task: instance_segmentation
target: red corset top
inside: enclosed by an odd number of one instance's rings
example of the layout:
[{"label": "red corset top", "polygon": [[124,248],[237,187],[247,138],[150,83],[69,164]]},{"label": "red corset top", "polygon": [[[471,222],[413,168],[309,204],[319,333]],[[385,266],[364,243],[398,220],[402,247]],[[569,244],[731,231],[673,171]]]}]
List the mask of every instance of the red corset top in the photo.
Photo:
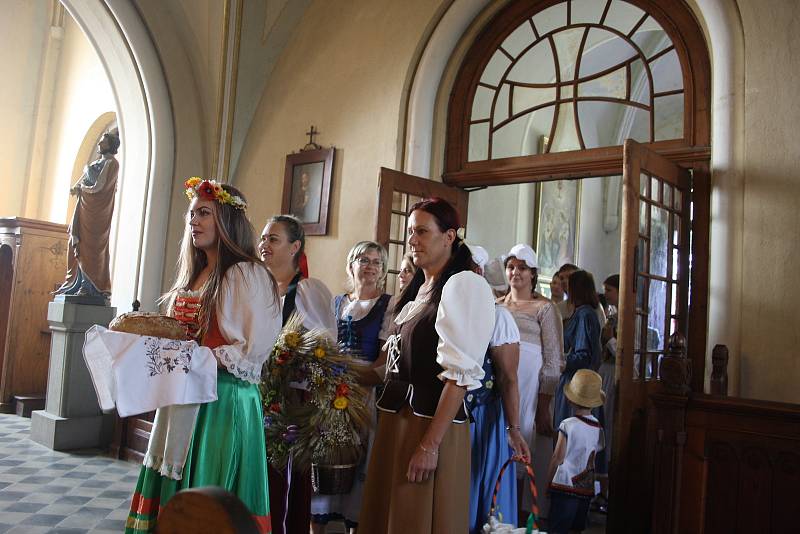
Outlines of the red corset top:
[{"label": "red corset top", "polygon": [[[199,292],[189,291],[180,291],[176,297],[173,308],[173,317],[184,325],[188,334],[192,339],[196,339],[199,331],[199,322],[198,324],[201,302]],[[208,330],[199,344],[212,348],[228,344],[220,332],[215,315],[212,315]]]}]

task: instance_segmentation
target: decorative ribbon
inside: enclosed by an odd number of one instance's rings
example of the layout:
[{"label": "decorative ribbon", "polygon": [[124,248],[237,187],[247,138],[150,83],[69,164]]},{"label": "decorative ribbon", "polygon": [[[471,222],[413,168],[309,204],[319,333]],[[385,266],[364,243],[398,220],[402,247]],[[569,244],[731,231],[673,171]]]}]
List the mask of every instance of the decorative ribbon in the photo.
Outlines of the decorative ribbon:
[{"label": "decorative ribbon", "polygon": [[391,373],[399,373],[399,367],[398,363],[400,358],[400,334],[392,334],[387,340],[383,348],[387,351],[387,362],[385,376],[386,378]]}]

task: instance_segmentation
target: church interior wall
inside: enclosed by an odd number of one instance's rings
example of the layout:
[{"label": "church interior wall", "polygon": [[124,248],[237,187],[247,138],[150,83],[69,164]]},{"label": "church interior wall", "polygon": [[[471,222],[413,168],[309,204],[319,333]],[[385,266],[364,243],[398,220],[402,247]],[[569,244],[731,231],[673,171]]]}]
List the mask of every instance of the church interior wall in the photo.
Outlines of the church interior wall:
[{"label": "church interior wall", "polygon": [[[312,274],[323,279],[335,291],[341,290],[342,273],[329,267],[342,264],[350,243],[373,234],[378,167],[394,166],[402,87],[417,40],[435,12],[432,2],[420,2],[417,9],[399,9],[392,2],[374,3],[354,2],[335,8],[323,2],[313,2],[295,30],[268,81],[244,146],[235,182],[252,195],[250,215],[256,227],[279,209],[285,155],[305,144],[304,133],[313,122],[321,132],[318,143],[339,146],[333,184],[329,236],[308,238]],[[797,19],[797,7],[790,1],[771,3],[769,17],[758,17],[759,4],[739,6],[746,33],[746,137],[743,168],[747,175],[743,214],[742,301],[741,345],[723,335],[709,343],[728,343],[732,353],[732,392],[748,397],[800,403],[794,380],[800,373],[793,353],[798,341],[794,323],[784,319],[790,317],[800,289],[788,283],[790,269],[800,258],[791,238],[800,227],[793,204],[800,193],[794,162],[797,151],[790,135],[798,118],[798,106],[791,97],[798,73],[791,60],[799,39],[790,32],[790,21]],[[740,170],[731,165],[714,169],[714,180],[723,180]],[[588,234],[584,231],[579,250],[589,254]],[[735,280],[722,291],[740,292]],[[612,266],[590,266],[598,271],[613,272]],[[767,353],[774,364],[762,365]],[[167,261],[165,274],[175,262]],[[438,135],[434,132],[434,155]]]},{"label": "church interior wall", "polygon": [[[87,133],[102,115],[115,112],[114,98],[108,79],[96,53],[73,19],[67,15],[63,21],[63,28],[54,28],[57,38],[48,42],[52,13],[48,2],[14,2],[4,15],[2,24],[9,24],[8,31],[0,31],[0,72],[15,77],[17,83],[4,85],[0,103],[3,119],[0,128],[0,186],[9,193],[0,197],[0,215],[35,218],[64,224],[68,222],[69,188],[77,178],[75,174],[76,158],[83,159],[90,155],[80,150]],[[48,46],[59,48],[51,58],[57,60],[52,72],[52,98],[47,102],[39,102],[39,98],[48,98],[41,86],[45,78],[44,65]],[[43,161],[33,161],[40,156]]]},{"label": "church interior wall", "polygon": [[768,2],[739,2],[745,41],[745,107],[743,252],[742,285],[741,396],[800,403],[800,390],[797,386],[800,370],[798,351],[800,332],[797,305],[800,300],[800,284],[796,283],[800,252],[797,242],[800,234],[800,171],[798,167],[800,156],[796,134],[800,118],[800,103],[797,98],[797,88],[800,84],[800,70],[797,59],[800,55],[800,36],[796,30],[800,21],[800,4],[792,0],[777,0]]},{"label": "church interior wall", "polygon": [[[335,292],[342,291],[346,250],[357,240],[374,237],[378,173],[380,166],[395,167],[401,158],[404,86],[426,28],[441,9],[444,2],[425,0],[399,3],[391,0],[338,2],[312,1],[293,31],[267,80],[243,147],[234,181],[250,198],[249,216],[259,231],[267,217],[280,211],[285,156],[308,142],[304,134],[313,123],[321,132],[316,141],[325,146],[337,146],[328,235],[307,239],[311,271]],[[800,224],[796,201],[800,196],[796,141],[793,134],[800,119],[800,106],[795,97],[800,75],[796,60],[800,52],[800,39],[793,30],[800,18],[800,6],[792,0],[775,0],[737,3],[744,31],[744,108],[732,101],[744,119],[740,170],[744,177],[741,225],[741,266],[741,283],[734,279],[720,290],[741,294],[741,340],[709,339],[709,343],[729,343],[732,359],[733,392],[746,397],[800,403],[800,360],[795,355],[800,338],[794,305],[800,298],[800,285],[791,282],[800,260],[800,250],[795,243]],[[66,195],[78,145],[94,119],[114,107],[113,98],[93,95],[88,87],[102,87],[105,77],[94,52],[71,20],[67,20],[48,146],[47,184],[41,212],[25,212],[22,182],[26,177],[38,78],[48,22],[47,3],[16,1],[5,7],[2,24],[8,24],[10,10],[25,16],[0,33],[0,67],[13,71],[20,83],[0,87],[3,122],[0,127],[0,187],[9,193],[0,197],[0,214],[31,216],[65,223],[68,216]],[[136,1],[136,5],[153,36],[168,82],[175,123],[175,162],[173,179],[177,182],[194,174],[209,175],[215,145],[220,73],[222,3],[209,0],[169,0],[165,2]],[[180,186],[172,189],[163,285],[171,282],[186,205]],[[589,187],[583,189],[579,261],[591,250],[586,231]],[[713,180],[720,182],[738,170],[736,162],[713,169]],[[61,129],[78,115],[87,122],[74,128],[75,141],[68,141]],[[610,266],[586,265],[601,279]],[[439,154],[439,132],[434,131],[432,153]],[[715,95],[714,107],[726,105],[726,95]]]},{"label": "church interior wall", "polygon": [[[182,183],[187,178],[193,176],[211,176],[212,155],[214,151],[213,132],[216,125],[216,104],[212,105],[211,91],[216,94],[219,83],[219,71],[212,77],[202,55],[209,56],[194,45],[198,41],[211,41],[214,36],[206,34],[208,27],[207,19],[198,27],[186,28],[192,21],[179,18],[181,11],[172,5],[178,0],[159,2],[137,1],[137,9],[151,33],[166,78],[175,126],[175,157],[172,181],[173,186],[169,204],[165,257],[162,273],[162,292],[170,287],[174,279],[176,262],[185,222],[184,217],[187,205]],[[217,51],[221,55],[221,31],[213,30],[216,35]]]},{"label": "church interior wall", "polygon": [[377,200],[377,178],[380,166],[395,167],[397,159],[398,129],[401,111],[402,91],[413,53],[419,43],[424,29],[438,6],[438,2],[419,0],[407,2],[357,0],[348,2],[315,1],[307,8],[272,73],[263,94],[243,149],[235,181],[250,198],[250,218],[259,232],[268,217],[280,211],[285,155],[298,150],[309,140],[303,135],[313,123],[321,133],[315,141],[324,146],[337,145],[334,168],[328,236],[308,237],[307,246],[311,275],[322,279],[334,293],[342,291],[345,278],[344,267],[347,250],[358,240],[374,238]]},{"label": "church interior wall", "polygon": [[32,140],[37,90],[42,61],[42,54],[48,28],[49,12],[46,2],[30,2],[23,0],[14,0],[3,5],[3,15],[0,19],[0,71],[5,81],[0,86],[0,128],[0,188],[5,192],[0,197],[0,217],[23,215],[25,183],[27,176],[28,155]]},{"label": "church interior wall", "polygon": [[66,224],[70,216],[68,212],[69,188],[79,178],[74,173],[76,157],[85,156],[79,149],[86,134],[100,115],[116,110],[113,93],[108,78],[98,57],[88,40],[71,17],[67,16],[64,22],[64,38],[55,86],[51,121],[46,146],[46,165],[43,172],[40,207],[35,217]]}]

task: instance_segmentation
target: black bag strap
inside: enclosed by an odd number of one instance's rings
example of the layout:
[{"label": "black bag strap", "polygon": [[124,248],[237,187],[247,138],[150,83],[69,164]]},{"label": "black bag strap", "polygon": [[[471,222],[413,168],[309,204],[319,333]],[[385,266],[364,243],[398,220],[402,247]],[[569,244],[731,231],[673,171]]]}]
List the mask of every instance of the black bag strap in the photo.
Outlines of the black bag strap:
[{"label": "black bag strap", "polygon": [[297,273],[288,286],[284,299],[282,313],[282,324],[285,325],[289,318],[296,308],[296,297],[298,284],[302,277],[301,273]]}]

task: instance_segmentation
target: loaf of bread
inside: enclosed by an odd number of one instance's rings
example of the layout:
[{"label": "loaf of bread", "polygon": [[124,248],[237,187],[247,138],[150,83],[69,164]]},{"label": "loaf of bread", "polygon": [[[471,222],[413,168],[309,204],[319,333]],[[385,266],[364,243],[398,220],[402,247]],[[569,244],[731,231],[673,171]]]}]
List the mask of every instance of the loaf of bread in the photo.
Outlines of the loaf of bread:
[{"label": "loaf of bread", "polygon": [[179,321],[171,317],[155,313],[138,311],[123,314],[113,319],[109,325],[110,330],[148,336],[181,340],[186,339],[186,329]]}]

